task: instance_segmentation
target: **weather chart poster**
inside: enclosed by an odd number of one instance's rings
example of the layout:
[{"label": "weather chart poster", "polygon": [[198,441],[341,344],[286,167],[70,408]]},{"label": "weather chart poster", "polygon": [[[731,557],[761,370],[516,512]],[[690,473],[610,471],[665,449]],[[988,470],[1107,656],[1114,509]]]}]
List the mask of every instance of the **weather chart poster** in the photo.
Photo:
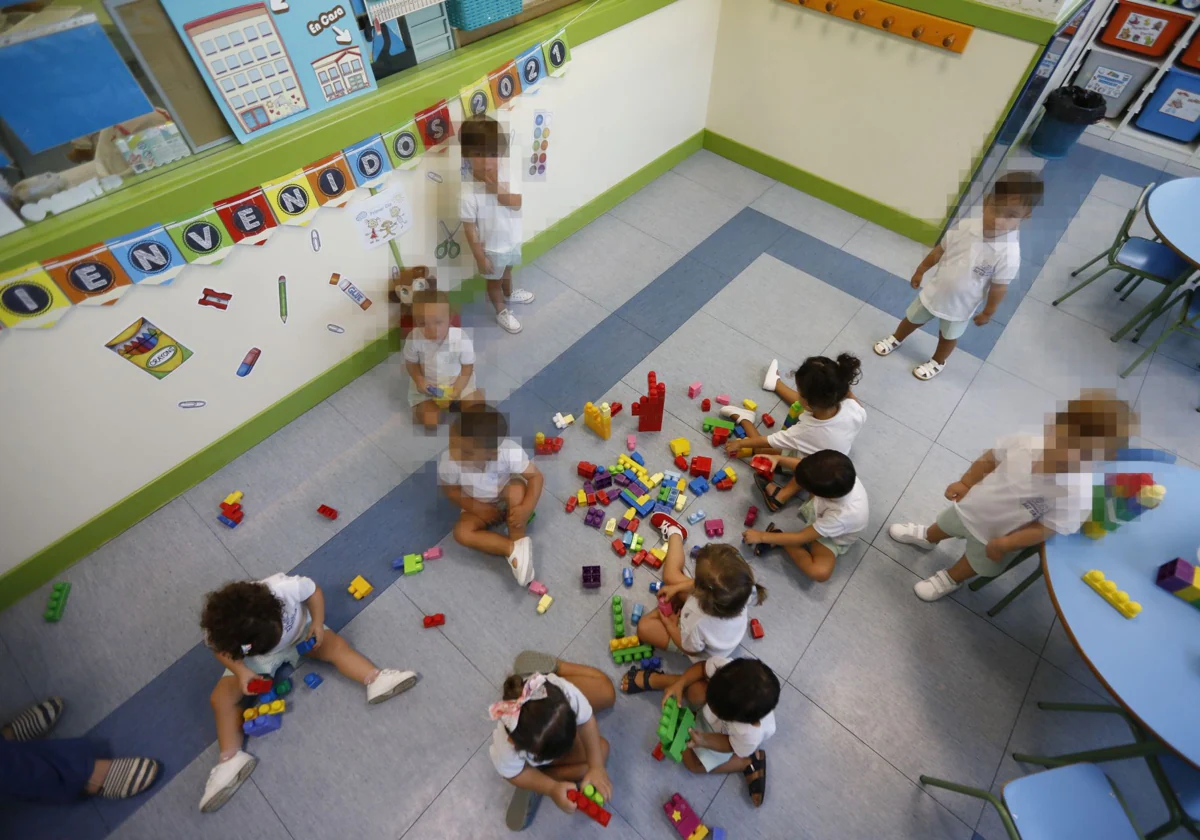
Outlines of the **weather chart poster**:
[{"label": "weather chart poster", "polygon": [[243,4],[227,0],[161,0],[235,135],[241,143],[376,87],[369,63],[369,53],[356,24],[350,0],[339,3],[328,0],[267,0]]}]

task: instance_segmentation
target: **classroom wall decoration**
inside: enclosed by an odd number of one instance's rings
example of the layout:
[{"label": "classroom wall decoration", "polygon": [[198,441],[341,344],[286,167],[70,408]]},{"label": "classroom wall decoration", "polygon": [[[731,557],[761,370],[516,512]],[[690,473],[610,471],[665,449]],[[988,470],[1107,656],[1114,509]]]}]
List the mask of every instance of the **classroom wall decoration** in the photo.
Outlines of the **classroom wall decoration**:
[{"label": "classroom wall decoration", "polygon": [[[50,328],[76,305],[109,305],[126,293],[137,294],[136,286],[169,284],[185,267],[219,265],[235,245],[256,245],[267,240],[281,225],[306,225],[319,207],[341,207],[357,187],[380,188],[391,170],[414,168],[426,150],[443,147],[456,131],[445,99],[395,126],[328,155],[304,167],[280,175],[176,220],[166,221],[35,264],[0,273],[0,328]],[[492,108],[535,91],[546,75],[561,74],[571,56],[564,31],[544,43],[535,45],[479,80]],[[192,352],[142,318],[107,344],[111,349],[160,379],[182,364]],[[366,248],[392,241],[412,227],[411,211],[404,191],[393,187],[354,208]],[[538,110],[535,128],[538,160],[536,173],[527,169],[531,180],[543,179],[552,113]],[[342,291],[353,299],[358,288],[347,281]],[[314,252],[320,248],[320,236],[314,229],[311,239]],[[515,83],[508,99],[505,78]],[[168,347],[179,348],[169,354],[155,355]],[[165,0],[165,4],[179,6],[178,0]],[[336,19],[320,31],[335,27]]]},{"label": "classroom wall decoration", "polygon": [[283,4],[261,2],[241,3],[236,0],[162,0],[162,5],[170,17],[235,135],[241,142],[312,114],[340,101],[375,88],[375,79],[365,56],[368,52],[346,3],[332,5],[317,14]]}]

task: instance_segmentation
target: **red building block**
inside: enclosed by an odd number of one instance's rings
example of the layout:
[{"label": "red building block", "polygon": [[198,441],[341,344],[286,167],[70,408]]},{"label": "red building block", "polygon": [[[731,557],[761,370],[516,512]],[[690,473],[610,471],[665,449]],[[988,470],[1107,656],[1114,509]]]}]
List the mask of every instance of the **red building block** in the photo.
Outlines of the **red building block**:
[{"label": "red building block", "polygon": [[338,511],[330,506],[324,505],[320,505],[317,511],[319,514],[331,520],[336,520],[338,517]]},{"label": "red building block", "polygon": [[750,462],[751,468],[765,479],[769,481],[773,478],[773,467],[770,458],[766,456],[753,456]]},{"label": "red building block", "polygon": [[712,483],[718,490],[727,491],[732,489],[733,484],[731,480],[727,478],[725,478]]},{"label": "red building block", "polygon": [[635,567],[639,566],[651,555],[644,549],[636,552],[631,559],[631,564]]},{"label": "red building block", "polygon": [[607,811],[588,798],[577,790],[570,790],[567,794],[568,799],[576,804],[578,812],[584,813],[606,828],[611,818],[611,813]]},{"label": "red building block", "polygon": [[711,458],[700,456],[696,456],[691,459],[690,475],[703,477],[709,479],[712,467]]},{"label": "red building block", "polygon": [[712,438],[712,445],[715,447],[724,445],[727,441],[730,434],[729,430],[721,427],[718,427],[713,429]]},{"label": "red building block", "polygon": [[622,540],[620,539],[614,539],[611,544],[615,553],[620,557],[626,556],[627,550]]},{"label": "red building block", "polygon": [[570,496],[565,505],[565,511],[568,513],[572,513],[576,508],[578,503],[577,496]]},{"label": "red building block", "polygon": [[596,465],[590,463],[585,461],[580,461],[577,466],[577,474],[582,477],[589,479],[593,478],[596,470]]},{"label": "red building block", "polygon": [[773,417],[768,413],[764,413],[761,418],[763,423],[767,428],[771,428],[775,425],[775,421]]},{"label": "red building block", "polygon": [[610,405],[610,416],[613,417],[617,416],[619,414],[623,407],[622,403],[618,402],[612,402]]},{"label": "red building block", "polygon": [[444,614],[438,613],[433,615],[424,617],[423,622],[425,628],[429,628],[445,625],[445,619]]},{"label": "red building block", "polygon": [[674,462],[676,467],[682,472],[686,472],[688,469],[688,464],[687,459],[681,455],[676,457]]},{"label": "red building block", "polygon": [[605,490],[599,490],[596,494],[596,498],[602,505],[607,506],[611,503],[612,500],[609,496]]},{"label": "red building block", "polygon": [[750,527],[754,525],[757,518],[758,512],[757,507],[752,505],[749,509],[745,518],[744,523],[745,527]]},{"label": "red building block", "polygon": [[250,694],[263,694],[272,691],[274,684],[271,679],[263,678],[260,678],[249,681],[247,689]]},{"label": "red building block", "polygon": [[711,410],[711,400],[707,398],[701,401],[701,412],[707,412]]},{"label": "red building block", "polygon": [[663,414],[665,405],[665,383],[658,383],[655,371],[650,371],[647,376],[648,382],[648,393],[631,406],[631,414],[639,418],[638,432],[654,432],[661,431]]},{"label": "red building block", "polygon": [[763,638],[765,634],[761,624],[758,619],[751,619],[750,624],[750,628],[753,638],[757,640]]},{"label": "red building block", "polygon": [[585,495],[587,503],[589,507],[595,506],[596,502],[596,497],[595,493],[586,493]]}]

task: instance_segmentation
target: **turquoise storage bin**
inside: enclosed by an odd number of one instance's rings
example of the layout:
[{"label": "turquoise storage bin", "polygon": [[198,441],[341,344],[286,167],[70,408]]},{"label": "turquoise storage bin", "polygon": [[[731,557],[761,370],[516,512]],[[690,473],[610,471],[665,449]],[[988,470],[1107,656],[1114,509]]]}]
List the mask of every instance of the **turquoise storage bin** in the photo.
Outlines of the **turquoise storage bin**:
[{"label": "turquoise storage bin", "polygon": [[453,27],[462,30],[476,29],[519,14],[522,10],[522,0],[448,0],[446,7],[450,22]]},{"label": "turquoise storage bin", "polygon": [[1184,142],[1191,142],[1200,137],[1200,75],[1176,67],[1169,70],[1160,81],[1155,91],[1146,103],[1137,119],[1137,127]]}]

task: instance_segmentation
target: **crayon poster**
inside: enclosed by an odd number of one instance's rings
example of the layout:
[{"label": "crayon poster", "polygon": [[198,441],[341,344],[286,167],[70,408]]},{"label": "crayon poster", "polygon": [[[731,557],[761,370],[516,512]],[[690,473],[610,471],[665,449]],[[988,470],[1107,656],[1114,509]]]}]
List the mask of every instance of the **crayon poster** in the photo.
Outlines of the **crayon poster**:
[{"label": "crayon poster", "polygon": [[163,5],[236,137],[242,142],[303,118],[375,87],[368,49],[356,24],[351,0],[316,2],[240,2],[236,0],[161,0]]},{"label": "crayon poster", "polygon": [[190,358],[192,352],[144,318],[140,318],[106,344],[109,349],[158,379],[164,378]]}]

